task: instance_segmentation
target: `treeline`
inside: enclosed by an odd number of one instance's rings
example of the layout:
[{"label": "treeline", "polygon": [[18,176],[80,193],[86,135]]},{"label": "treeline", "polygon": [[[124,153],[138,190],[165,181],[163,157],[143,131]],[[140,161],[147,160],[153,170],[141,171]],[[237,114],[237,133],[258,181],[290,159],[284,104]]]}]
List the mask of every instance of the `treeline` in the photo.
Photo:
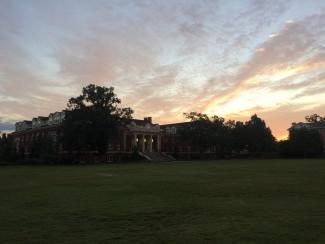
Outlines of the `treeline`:
[{"label": "treeline", "polygon": [[5,164],[22,163],[26,160],[30,162],[38,163],[47,162],[51,163],[57,161],[57,154],[58,150],[57,145],[50,136],[40,138],[34,142],[31,148],[30,154],[28,158],[26,158],[25,152],[20,149],[15,147],[14,139],[12,135],[8,134],[3,134],[0,137],[0,164]]},{"label": "treeline", "polygon": [[278,148],[279,156],[285,158],[315,158],[324,156],[324,148],[323,141],[319,132],[315,130],[304,128],[299,129],[290,131],[288,140],[278,142]]},{"label": "treeline", "polygon": [[208,115],[196,112],[189,113],[184,113],[185,117],[190,120],[190,123],[183,127],[180,132],[182,139],[189,143],[196,148],[199,148],[201,155],[209,148],[214,147],[218,158],[242,156],[263,157],[274,157],[276,152],[276,141],[269,127],[267,127],[265,121],[258,117],[256,114],[251,117],[249,121],[244,122],[232,120],[226,121],[223,117],[213,116],[209,117]]},{"label": "treeline", "polygon": [[4,133],[5,134],[0,135],[0,163],[10,163],[14,162],[18,159],[18,155],[16,151],[16,149],[14,145],[13,137]]},{"label": "treeline", "polygon": [[[184,113],[186,119],[192,122],[187,124],[178,131],[183,141],[198,149],[201,155],[213,146],[217,158],[246,157],[273,157],[300,158],[321,157],[323,153],[323,144],[321,136],[317,130],[303,128],[290,131],[288,140],[277,142],[270,129],[263,120],[255,114],[246,122],[231,120],[196,112]],[[133,109],[120,107],[121,101],[114,92],[114,88],[98,86],[92,84],[83,88],[79,96],[71,98],[68,102],[65,119],[58,137],[55,142],[51,137],[40,138],[34,142],[30,151],[29,159],[48,162],[55,161],[58,150],[85,152],[93,151],[103,155],[107,147],[118,134],[118,128],[132,118]],[[25,152],[20,149],[16,150],[12,135],[3,134],[0,138],[0,162],[13,162],[17,160],[24,160]],[[313,124],[325,123],[325,117],[314,114],[306,117],[306,121]]]},{"label": "treeline", "polygon": [[[202,155],[208,148],[215,147],[218,158],[243,157],[249,157],[253,158],[266,157],[295,158],[314,158],[323,156],[323,141],[318,130],[308,128],[290,129],[288,140],[277,141],[263,119],[259,118],[256,114],[251,116],[250,120],[244,122],[224,119],[215,115],[213,116],[196,112],[193,112],[184,114],[187,119],[192,121],[180,131],[182,139],[199,149]],[[305,117],[306,121],[315,125],[325,122],[325,117],[314,114]]]},{"label": "treeline", "polygon": [[278,148],[279,156],[285,158],[315,158],[324,156],[324,143],[320,133],[317,129],[318,127],[322,128],[325,122],[325,116],[321,116],[317,114],[313,114],[311,115],[305,116],[305,119],[312,128],[305,127],[296,129],[291,128],[289,131],[289,135],[288,139],[278,142]]}]

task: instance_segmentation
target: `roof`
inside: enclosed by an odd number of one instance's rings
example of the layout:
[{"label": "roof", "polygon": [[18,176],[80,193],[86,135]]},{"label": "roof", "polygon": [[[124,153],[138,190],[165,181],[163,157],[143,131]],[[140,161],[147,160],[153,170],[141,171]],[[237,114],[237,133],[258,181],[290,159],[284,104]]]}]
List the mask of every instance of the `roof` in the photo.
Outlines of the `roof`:
[{"label": "roof", "polygon": [[21,123],[32,124],[32,121],[26,120],[17,122],[15,123]]},{"label": "roof", "polygon": [[158,124],[153,124],[153,123],[147,120],[143,119],[132,119],[131,118],[130,123],[134,122],[136,125],[140,126],[144,126],[149,123],[153,125],[157,125]]},{"label": "roof", "polygon": [[44,130],[48,129],[59,128],[62,126],[60,125],[48,125],[46,126],[33,128],[29,128],[25,130],[19,131],[14,131],[10,134],[15,135],[26,134],[35,132]]},{"label": "roof", "polygon": [[177,123],[174,123],[161,125],[162,128],[167,127],[173,126],[174,127],[180,127],[191,124],[193,122],[181,122]]},{"label": "roof", "polygon": [[289,130],[292,129],[308,128],[309,129],[321,129],[325,128],[325,122],[308,123],[305,123],[301,122],[299,123],[293,123],[291,127],[290,126]]}]

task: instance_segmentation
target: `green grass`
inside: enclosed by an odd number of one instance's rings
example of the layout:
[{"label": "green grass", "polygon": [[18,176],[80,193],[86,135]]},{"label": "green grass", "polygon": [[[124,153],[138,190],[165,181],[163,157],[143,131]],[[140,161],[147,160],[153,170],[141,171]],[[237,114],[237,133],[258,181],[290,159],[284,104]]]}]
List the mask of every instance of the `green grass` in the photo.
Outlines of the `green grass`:
[{"label": "green grass", "polygon": [[265,160],[239,161],[158,163],[81,166],[32,166],[0,167],[0,243],[142,243],[325,243],[325,160]]}]

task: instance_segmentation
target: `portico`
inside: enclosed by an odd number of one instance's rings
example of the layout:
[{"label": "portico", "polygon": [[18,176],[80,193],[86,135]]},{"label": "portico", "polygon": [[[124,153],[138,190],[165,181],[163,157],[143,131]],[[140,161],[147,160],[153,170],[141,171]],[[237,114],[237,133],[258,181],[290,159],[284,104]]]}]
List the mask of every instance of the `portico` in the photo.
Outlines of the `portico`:
[{"label": "portico", "polygon": [[160,151],[160,135],[154,134],[140,134],[134,133],[132,136],[132,148],[142,152],[156,152]]},{"label": "portico", "polygon": [[127,125],[127,130],[124,130],[123,135],[123,147],[124,151],[129,152],[135,151],[146,152],[161,152],[161,130],[159,125],[155,125],[148,122],[140,125],[133,121],[132,121],[130,125]]}]

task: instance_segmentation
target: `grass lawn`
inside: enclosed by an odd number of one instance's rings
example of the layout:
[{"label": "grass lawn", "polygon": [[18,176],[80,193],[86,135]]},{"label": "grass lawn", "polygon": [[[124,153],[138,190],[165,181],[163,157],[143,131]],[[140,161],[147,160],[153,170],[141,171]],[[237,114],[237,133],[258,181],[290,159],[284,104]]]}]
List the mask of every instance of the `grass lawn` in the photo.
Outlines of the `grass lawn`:
[{"label": "grass lawn", "polygon": [[233,160],[231,161],[160,163],[125,164],[82,166],[22,166],[0,167],[0,243],[92,243],[253,243],[325,243],[325,160]]}]

